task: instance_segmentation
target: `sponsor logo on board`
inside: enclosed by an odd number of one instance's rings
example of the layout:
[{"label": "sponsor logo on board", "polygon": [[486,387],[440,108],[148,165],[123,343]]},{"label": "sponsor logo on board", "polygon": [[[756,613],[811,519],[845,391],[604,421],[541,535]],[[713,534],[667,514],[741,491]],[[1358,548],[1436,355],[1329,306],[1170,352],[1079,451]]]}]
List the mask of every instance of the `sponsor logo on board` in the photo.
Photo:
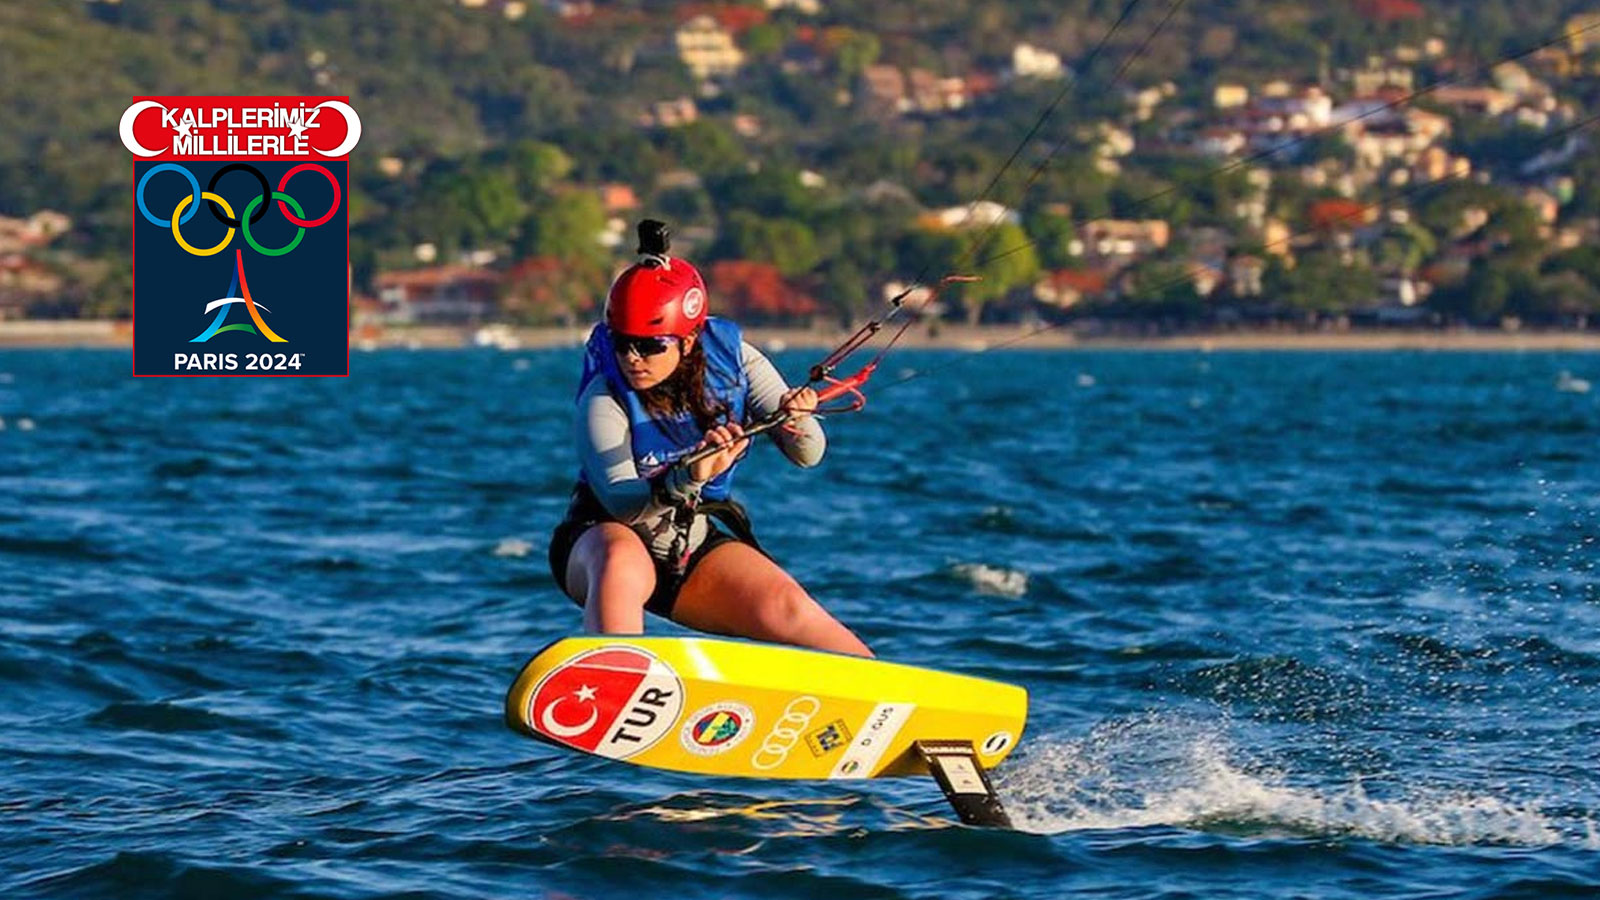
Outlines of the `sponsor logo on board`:
[{"label": "sponsor logo on board", "polygon": [[1014,741],[1013,735],[1007,731],[997,731],[986,738],[981,746],[981,751],[986,755],[997,755],[1008,749]]},{"label": "sponsor logo on board", "polygon": [[752,756],[751,763],[754,768],[765,771],[776,769],[787,761],[789,754],[799,742],[804,732],[821,708],[821,701],[811,696],[800,696],[789,702],[764,739],[762,744]]},{"label": "sponsor logo on board", "polygon": [[649,748],[676,725],[683,707],[684,688],[674,669],[651,654],[631,646],[613,646],[587,651],[561,664],[543,678],[530,695],[525,719],[540,736],[570,747],[614,759],[626,759]]},{"label": "sponsor logo on board", "polygon": [[680,733],[680,743],[689,751],[698,755],[707,756],[717,755],[732,749],[749,736],[754,726],[754,715],[748,706],[731,702],[721,702],[710,706],[701,708],[686,718]]},{"label": "sponsor logo on board", "polygon": [[852,736],[844,719],[836,719],[825,726],[808,734],[806,738],[807,746],[815,757],[822,757],[848,742]]},{"label": "sponsor logo on board", "polygon": [[853,742],[830,774],[829,778],[864,778],[869,777],[914,711],[916,704],[902,703],[877,704],[861,725]]}]

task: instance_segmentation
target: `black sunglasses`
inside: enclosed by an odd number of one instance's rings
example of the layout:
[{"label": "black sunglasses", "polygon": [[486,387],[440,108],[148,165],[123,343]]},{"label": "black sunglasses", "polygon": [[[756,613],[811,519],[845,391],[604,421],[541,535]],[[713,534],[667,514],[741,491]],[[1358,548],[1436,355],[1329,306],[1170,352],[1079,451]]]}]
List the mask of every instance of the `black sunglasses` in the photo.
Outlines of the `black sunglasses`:
[{"label": "black sunglasses", "polygon": [[645,336],[641,337],[622,335],[613,335],[614,350],[619,357],[626,357],[631,352],[636,354],[642,358],[648,358],[664,353],[672,346],[673,338],[662,336]]}]

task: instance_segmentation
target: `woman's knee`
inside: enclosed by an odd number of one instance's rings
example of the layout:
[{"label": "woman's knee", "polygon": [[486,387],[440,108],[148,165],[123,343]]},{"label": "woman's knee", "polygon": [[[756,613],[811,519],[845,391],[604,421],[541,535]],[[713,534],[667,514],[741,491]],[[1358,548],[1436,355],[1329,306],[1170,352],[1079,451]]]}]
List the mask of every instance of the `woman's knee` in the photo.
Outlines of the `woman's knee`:
[{"label": "woman's knee", "polygon": [[655,574],[652,560],[640,537],[630,529],[618,523],[601,523],[586,531],[574,547],[568,573],[569,594],[577,587],[585,596],[575,598],[584,603],[591,588],[604,584],[626,589],[630,594],[642,591],[642,596],[647,598],[654,589]]},{"label": "woman's knee", "polygon": [[783,587],[775,590],[762,600],[756,610],[756,626],[773,639],[784,640],[792,637],[806,627],[812,616],[822,613],[821,609],[805,590],[796,583],[791,582]]}]

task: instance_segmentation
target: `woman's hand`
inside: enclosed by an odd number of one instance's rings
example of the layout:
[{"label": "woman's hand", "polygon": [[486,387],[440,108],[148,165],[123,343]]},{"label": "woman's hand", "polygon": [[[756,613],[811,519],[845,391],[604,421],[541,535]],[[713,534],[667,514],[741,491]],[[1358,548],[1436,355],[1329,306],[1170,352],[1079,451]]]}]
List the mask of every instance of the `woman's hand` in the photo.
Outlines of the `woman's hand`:
[{"label": "woman's hand", "polygon": [[690,475],[694,481],[703,483],[711,480],[731,467],[748,447],[749,439],[743,436],[744,430],[737,422],[708,429],[697,450],[714,445],[721,445],[722,449],[688,466]]},{"label": "woman's hand", "polygon": [[815,412],[819,404],[817,392],[809,386],[802,386],[784,394],[780,403],[780,409],[790,414],[795,419],[803,418]]}]

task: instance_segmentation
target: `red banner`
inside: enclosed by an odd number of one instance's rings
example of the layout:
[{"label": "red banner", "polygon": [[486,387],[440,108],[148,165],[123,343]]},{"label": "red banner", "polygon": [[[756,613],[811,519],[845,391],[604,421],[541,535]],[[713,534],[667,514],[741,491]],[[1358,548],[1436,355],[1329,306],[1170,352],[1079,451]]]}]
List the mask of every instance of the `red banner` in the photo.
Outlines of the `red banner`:
[{"label": "red banner", "polygon": [[266,160],[344,160],[361,136],[361,121],[344,97],[136,97],[122,115],[119,130],[124,145],[138,158],[152,161],[245,159]]}]

